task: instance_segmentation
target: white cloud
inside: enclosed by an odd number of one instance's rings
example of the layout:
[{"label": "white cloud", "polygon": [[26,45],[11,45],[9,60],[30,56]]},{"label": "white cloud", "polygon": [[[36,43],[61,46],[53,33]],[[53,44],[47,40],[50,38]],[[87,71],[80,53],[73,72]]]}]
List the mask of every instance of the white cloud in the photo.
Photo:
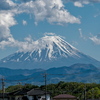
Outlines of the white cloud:
[{"label": "white cloud", "polygon": [[[1,4],[2,2],[3,7],[7,7],[6,10],[10,10],[7,12],[13,12],[13,14],[20,14],[25,12],[26,13],[30,13],[34,15],[35,17],[35,23],[39,23],[37,22],[42,21],[46,19],[48,22],[52,24],[52,23],[55,24],[62,25],[68,23],[72,23],[70,24],[77,23],[79,24],[80,23],[80,19],[75,17],[76,16],[71,15],[69,11],[68,13],[67,9],[64,9],[64,6],[62,0],[33,0],[35,1],[29,0],[21,0],[26,2],[24,3],[16,4],[10,0],[4,0],[5,2],[0,1]],[[0,8],[3,10],[5,10],[2,7]],[[25,23],[27,22],[23,21],[24,24],[27,24]],[[15,7],[12,9],[10,8]],[[7,5],[9,6],[6,6]]]},{"label": "white cloud", "polygon": [[12,0],[0,0],[0,10],[6,10],[14,8],[16,5],[13,1],[12,3]]},{"label": "white cloud", "polygon": [[30,35],[24,39],[25,41],[29,42],[33,42],[33,40],[31,36]]},{"label": "white cloud", "polygon": [[89,37],[90,40],[92,40],[92,42],[98,45],[100,45],[100,34],[95,36]]},{"label": "white cloud", "polygon": [[10,29],[9,28],[14,25],[17,24],[14,18],[13,19],[14,15],[12,13],[4,11],[0,11],[0,41],[5,40],[9,40],[7,39],[12,37],[12,35],[10,33]]},{"label": "white cloud", "polygon": [[32,51],[34,48],[34,44],[35,44],[31,36],[30,35],[23,40],[25,41],[16,41],[14,45],[12,46],[15,46],[19,48],[19,51],[25,51],[23,52]]},{"label": "white cloud", "polygon": [[37,1],[32,1],[25,3],[21,4],[19,8],[21,9],[18,9],[24,11],[22,12],[33,13],[35,17],[36,24],[40,21],[42,21],[46,19],[49,23],[54,24],[62,25],[68,23],[72,23],[70,24],[76,23],[80,24],[80,19],[75,17],[75,16],[72,15],[65,9],[64,8],[63,2],[60,0],[35,0]]},{"label": "white cloud", "polygon": [[49,36],[53,35],[53,36],[57,34],[54,33],[44,33],[45,37],[47,35],[51,35]]},{"label": "white cloud", "polygon": [[[75,6],[79,7],[83,7],[85,3],[86,4],[98,2],[100,2],[100,0],[20,0],[19,1],[21,3],[14,3],[12,0],[0,0],[0,48],[4,48],[6,46],[14,46],[20,48],[20,50],[32,49],[34,46],[33,47],[34,42],[30,36],[24,39],[26,40],[24,42],[15,40],[10,32],[10,27],[11,27],[17,24],[17,22],[14,18],[14,16],[18,14],[25,13],[33,14],[35,18],[35,22],[36,24],[40,21],[46,20],[50,23],[52,24],[63,25],[69,23],[73,24],[76,23],[80,24],[81,23],[79,18],[76,17],[68,12],[68,10],[64,8],[64,6],[63,1],[69,2],[73,2]],[[99,40],[98,36],[93,36],[95,37],[90,37],[90,38],[94,43],[99,44],[100,44],[100,38]],[[79,29],[80,35],[80,37],[85,39],[85,38],[82,33],[82,31],[83,30]],[[27,25],[27,22],[24,20],[22,21],[23,25]],[[52,33],[48,33],[51,35],[52,35]],[[18,1],[18,0],[16,0],[16,2]]]},{"label": "white cloud", "polygon": [[80,38],[81,38],[85,40],[87,39],[85,38],[87,37],[83,36],[82,29],[81,28],[77,29],[79,30]]},{"label": "white cloud", "polygon": [[0,43],[0,48],[3,49],[8,46],[9,47],[14,47],[16,42],[13,37],[10,37],[6,40],[2,40]]},{"label": "white cloud", "polygon": [[15,6],[17,5],[11,0],[6,0],[6,1],[9,5],[14,7]]},{"label": "white cloud", "polygon": [[82,38],[83,36],[81,28],[77,29],[79,30],[80,37]]},{"label": "white cloud", "polygon": [[[35,18],[35,21],[36,25],[39,21],[48,20],[46,21],[52,24],[63,25],[69,23],[73,24],[76,23],[80,24],[80,19],[75,17],[76,16],[71,15],[70,12],[67,11],[67,9],[64,9],[64,5],[62,1],[63,0],[21,0],[25,2],[16,3],[15,3],[11,0],[0,0],[0,48],[3,48],[7,46],[13,46],[21,48],[23,47],[23,49],[25,48],[29,48],[26,46],[32,46],[32,42],[30,45],[29,42],[30,41],[24,40],[26,41],[22,42],[15,40],[10,32],[10,27],[11,27],[17,24],[17,22],[14,17],[18,14],[25,13],[33,14]],[[27,25],[27,22],[24,20],[22,21],[23,25]],[[16,0],[16,2],[19,1],[17,0]],[[28,37],[27,39],[29,40]]]},{"label": "white cloud", "polygon": [[27,25],[27,21],[24,20],[22,21],[23,25]]},{"label": "white cloud", "polygon": [[12,45],[14,41],[15,41],[13,37],[10,33],[10,27],[16,25],[17,23],[15,19],[14,18],[15,15],[13,9],[14,11],[14,7],[16,7],[16,4],[11,0],[0,0],[0,48],[4,48],[6,46]]},{"label": "white cloud", "polygon": [[78,7],[83,7],[83,4],[80,2],[76,1],[75,3],[74,1],[74,5]]},{"label": "white cloud", "polygon": [[81,7],[82,7],[87,4],[92,3],[96,3],[100,2],[100,0],[62,0],[67,3],[69,2],[73,2],[74,6]]},{"label": "white cloud", "polygon": [[6,47],[17,47],[19,51],[25,51],[23,52],[30,51],[34,48],[34,42],[32,38],[31,37],[31,36],[27,37],[23,40],[25,41],[20,41],[16,40],[12,37],[8,38],[7,42],[6,40],[1,41],[0,44],[0,48],[3,49]]},{"label": "white cloud", "polygon": [[16,24],[16,22],[14,18],[13,19],[14,15],[15,14],[5,11],[0,11],[0,26],[2,26],[2,25],[6,27],[10,27]]}]

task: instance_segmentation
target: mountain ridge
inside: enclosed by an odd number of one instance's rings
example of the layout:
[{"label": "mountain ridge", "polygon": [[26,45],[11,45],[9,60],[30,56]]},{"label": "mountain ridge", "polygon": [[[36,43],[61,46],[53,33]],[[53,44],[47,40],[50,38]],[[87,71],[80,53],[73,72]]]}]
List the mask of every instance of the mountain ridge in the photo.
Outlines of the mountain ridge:
[{"label": "mountain ridge", "polygon": [[16,69],[20,68],[25,69],[31,69],[35,68],[33,69],[40,68],[47,69],[52,67],[69,66],[76,63],[92,64],[96,66],[96,67],[100,67],[100,62],[89,56],[82,53],[74,47],[60,37],[58,36],[45,36],[38,40],[33,42],[32,46],[31,46],[29,51],[19,51],[0,60],[0,67],[4,67]]},{"label": "mountain ridge", "polygon": [[[12,71],[12,69],[8,69],[11,71],[9,72],[6,71],[7,68],[5,69],[6,73],[4,74],[6,75],[2,74],[2,71],[0,67],[0,75],[1,75],[5,78],[5,82],[7,79],[8,81],[11,80],[10,83],[11,85],[11,81],[14,82],[16,82],[14,83],[12,84],[16,84],[15,83],[19,81],[16,80],[20,80],[20,82],[34,84],[44,84],[44,77],[43,77],[46,72],[47,76],[47,84],[51,83],[49,82],[56,83],[57,83],[61,81],[70,82],[80,82],[91,83],[93,82],[100,83],[99,77],[100,79],[99,72],[100,74],[100,69],[99,69],[91,64],[78,64],[80,63],[69,66],[64,66],[57,68],[59,67],[50,68],[46,70],[42,69],[41,70],[39,69],[34,69],[36,70],[32,72],[32,70],[28,70],[28,69],[26,70],[27,74],[26,76],[25,73],[22,69],[21,69],[16,70],[18,69],[13,69],[13,70],[17,71],[13,73],[13,76],[10,72]],[[19,70],[19,73],[17,73],[18,71]],[[8,73],[9,75],[5,74]]]}]

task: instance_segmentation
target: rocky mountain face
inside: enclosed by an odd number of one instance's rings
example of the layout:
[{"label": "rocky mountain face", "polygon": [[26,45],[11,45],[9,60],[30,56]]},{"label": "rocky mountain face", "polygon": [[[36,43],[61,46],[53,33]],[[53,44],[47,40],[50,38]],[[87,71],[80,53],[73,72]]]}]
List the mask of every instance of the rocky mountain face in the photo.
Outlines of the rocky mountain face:
[{"label": "rocky mountain face", "polygon": [[32,49],[29,51],[19,51],[0,60],[0,67],[3,67],[15,69],[37,69],[39,68],[46,69],[54,67],[69,66],[76,63],[91,64],[96,65],[94,66],[98,67],[100,66],[100,62],[96,60],[89,56],[82,53],[74,47],[60,37],[58,36],[46,36],[36,41],[34,41]]}]

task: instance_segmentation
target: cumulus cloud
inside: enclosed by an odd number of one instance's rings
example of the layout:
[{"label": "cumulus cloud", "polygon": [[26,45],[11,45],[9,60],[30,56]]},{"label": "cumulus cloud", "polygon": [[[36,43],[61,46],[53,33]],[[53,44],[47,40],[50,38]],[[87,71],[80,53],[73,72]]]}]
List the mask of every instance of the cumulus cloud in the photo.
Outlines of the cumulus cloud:
[{"label": "cumulus cloud", "polygon": [[78,7],[83,7],[82,3],[77,1],[73,4]]},{"label": "cumulus cloud", "polygon": [[99,35],[89,37],[90,40],[92,40],[92,42],[98,45],[100,45],[100,34],[97,34]]},{"label": "cumulus cloud", "polygon": [[0,10],[6,10],[14,8],[16,5],[15,3],[10,0],[0,0]]},{"label": "cumulus cloud", "polygon": [[19,8],[20,8],[19,10],[29,13],[30,13],[34,14],[35,18],[35,24],[36,24],[40,21],[42,21],[46,19],[49,23],[54,24],[62,25],[68,23],[72,23],[70,24],[77,23],[79,24],[80,23],[80,19],[75,17],[76,16],[71,15],[70,12],[69,12],[65,9],[64,8],[63,2],[60,0],[34,0],[36,1],[32,1],[21,4]]},{"label": "cumulus cloud", "polygon": [[26,40],[24,41],[16,41],[14,45],[12,46],[18,47],[18,50],[21,51],[27,52],[28,51],[32,51],[32,50],[34,47],[34,42],[30,41],[32,42]]},{"label": "cumulus cloud", "polygon": [[[32,36],[26,37],[24,41],[19,41],[15,40],[10,32],[10,27],[11,27],[17,24],[17,22],[14,17],[15,16],[18,14],[24,13],[33,14],[35,19],[35,24],[38,24],[39,21],[47,20],[50,24],[53,24],[62,25],[70,23],[72,24],[76,23],[80,24],[81,23],[79,18],[78,18],[73,15],[66,9],[64,7],[63,1],[69,2],[73,2],[75,6],[79,7],[83,7],[85,5],[83,4],[87,4],[91,3],[100,2],[100,0],[14,0],[17,2],[15,3],[14,4],[13,0],[0,0],[0,48],[4,48],[6,46],[11,46],[20,48],[20,50],[32,49],[34,46],[33,47],[34,42],[31,37]],[[89,38],[94,42],[99,41],[100,39],[96,36],[92,37]],[[79,29],[80,35],[83,39],[83,35],[81,29]],[[27,25],[27,22],[24,20],[22,21],[23,25]],[[48,33],[51,34],[53,33]]]},{"label": "cumulus cloud", "polygon": [[11,33],[10,32],[10,27],[11,27],[17,24],[16,20],[14,19],[15,13],[14,14],[14,9],[13,8],[17,5],[13,2],[11,1],[13,0],[1,0],[0,3],[0,48],[4,48],[6,46],[12,46],[15,40],[14,39]]},{"label": "cumulus cloud", "polygon": [[13,17],[15,16],[11,13],[4,11],[0,11],[0,41],[6,40],[6,41],[13,36],[10,34],[10,29],[9,28],[14,25],[17,24],[17,23]]},{"label": "cumulus cloud", "polygon": [[[0,48],[4,48],[6,46],[16,46],[20,47],[20,44],[25,46],[24,43],[25,41],[25,43],[29,45],[29,41],[26,42],[26,40],[23,42],[18,42],[20,41],[15,40],[10,32],[10,27],[11,27],[17,24],[17,22],[15,18],[14,17],[18,14],[24,13],[33,14],[35,19],[35,24],[38,24],[39,21],[47,20],[47,22],[49,22],[51,24],[63,25],[69,23],[73,24],[76,23],[80,24],[81,23],[79,18],[76,17],[68,12],[68,10],[64,8],[64,4],[63,4],[62,0],[14,0],[16,1],[14,4],[13,0],[0,0]],[[23,25],[27,25],[27,22],[24,20],[22,21]]]},{"label": "cumulus cloud", "polygon": [[14,3],[10,0],[3,0],[5,1],[0,1],[0,4],[4,6],[2,7],[1,5],[0,9],[3,10],[9,10],[10,12],[9,8],[10,10],[13,6],[16,11],[14,12],[13,10],[14,14],[26,13],[30,13],[34,15],[35,17],[35,24],[36,24],[40,21],[42,21],[46,19],[49,23],[54,24],[62,25],[68,23],[72,23],[70,24],[77,23],[79,24],[80,23],[80,19],[78,18],[77,18],[68,12],[67,9],[64,9],[64,5],[62,1],[63,0],[22,0],[23,2],[24,3],[16,4]]},{"label": "cumulus cloud", "polygon": [[89,4],[89,1],[87,0],[76,0],[78,1],[74,2],[74,6],[81,7],[83,7],[85,3],[86,4]]},{"label": "cumulus cloud", "polygon": [[15,40],[14,39],[10,32],[10,27],[11,27],[17,24],[16,20],[14,19],[15,13],[12,11],[14,11],[14,7],[16,7],[16,4],[11,0],[1,0],[0,3],[0,48],[4,48],[6,46],[10,46],[8,45],[12,46]]},{"label": "cumulus cloud", "polygon": [[8,46],[9,47],[10,46],[11,47],[15,47],[15,43],[16,43],[15,39],[13,37],[9,37],[9,38],[6,39],[8,40],[2,40],[0,43],[0,48],[3,49]]},{"label": "cumulus cloud", "polygon": [[23,25],[27,25],[27,21],[24,20],[22,21]]},{"label": "cumulus cloud", "polygon": [[8,46],[9,47],[17,47],[19,51],[25,51],[23,52],[30,51],[34,48],[34,42],[32,38],[31,37],[31,36],[27,37],[23,40],[25,41],[20,41],[16,40],[12,37],[8,38],[8,40],[4,40],[0,42],[0,48],[3,49]]}]

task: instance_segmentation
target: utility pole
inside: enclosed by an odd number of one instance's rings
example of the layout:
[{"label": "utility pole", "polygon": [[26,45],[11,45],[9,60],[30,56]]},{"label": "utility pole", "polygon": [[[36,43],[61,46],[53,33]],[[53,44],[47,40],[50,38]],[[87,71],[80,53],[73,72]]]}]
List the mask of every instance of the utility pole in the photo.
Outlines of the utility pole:
[{"label": "utility pole", "polygon": [[84,90],[84,100],[86,100],[86,85],[85,83]]},{"label": "utility pole", "polygon": [[47,100],[47,73],[44,74],[45,88],[45,100]]},{"label": "utility pole", "polygon": [[92,88],[92,100],[94,100],[94,88]]},{"label": "utility pole", "polygon": [[4,96],[5,90],[5,85],[4,78],[0,79],[2,80],[2,96],[3,100],[4,100]]},{"label": "utility pole", "polygon": [[20,86],[22,85],[20,81],[18,84],[19,85],[19,89],[23,88]]}]

